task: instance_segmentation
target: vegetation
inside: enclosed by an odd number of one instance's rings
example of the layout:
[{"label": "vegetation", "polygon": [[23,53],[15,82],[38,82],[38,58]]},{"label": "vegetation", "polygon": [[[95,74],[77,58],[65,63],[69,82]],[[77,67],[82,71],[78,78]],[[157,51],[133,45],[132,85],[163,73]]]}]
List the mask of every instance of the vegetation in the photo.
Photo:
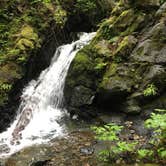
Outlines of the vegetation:
[{"label": "vegetation", "polygon": [[92,127],[92,129],[95,133],[96,135],[96,139],[102,141],[107,141],[107,147],[99,152],[99,159],[105,162],[115,162],[119,157],[120,155],[122,161],[126,160],[126,158],[130,158],[131,162],[135,157],[135,163],[136,161],[143,162],[158,162],[165,163],[166,157],[166,141],[165,143],[166,137],[166,110],[156,109],[156,113],[152,113],[150,117],[150,118],[145,121],[145,127],[152,130],[153,133],[149,142],[149,147],[151,148],[142,148],[142,146],[145,146],[140,142],[132,141],[128,142],[121,140],[120,134],[124,128],[125,127],[121,126],[111,123],[112,124],[107,124],[102,127]]},{"label": "vegetation", "polygon": [[149,84],[145,90],[143,92],[144,96],[153,96],[157,95],[157,91],[158,91],[157,87],[153,84]]},{"label": "vegetation", "polygon": [[109,123],[111,124],[107,124],[102,127],[92,127],[92,129],[96,134],[96,139],[103,141],[109,141],[109,143],[106,149],[105,149],[100,152],[99,153],[99,159],[103,161],[108,161],[112,162],[117,160],[120,157],[118,156],[123,156],[130,153],[133,153],[135,148],[137,144],[137,142],[135,142],[129,143],[122,140],[121,139],[119,136],[120,132],[122,131],[123,127],[115,124],[113,123]]}]

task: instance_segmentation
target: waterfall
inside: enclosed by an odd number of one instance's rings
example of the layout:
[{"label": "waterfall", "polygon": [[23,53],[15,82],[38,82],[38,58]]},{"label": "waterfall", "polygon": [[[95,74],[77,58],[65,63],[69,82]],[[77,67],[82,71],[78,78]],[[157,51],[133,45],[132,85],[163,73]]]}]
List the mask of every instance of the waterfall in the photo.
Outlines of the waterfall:
[{"label": "waterfall", "polygon": [[18,114],[15,120],[8,129],[4,132],[0,134],[0,157],[8,156],[16,152],[25,147],[35,144],[39,144],[47,142],[53,138],[65,135],[65,124],[59,123],[60,119],[65,116],[65,112],[63,108],[63,91],[65,82],[65,78],[70,64],[78,51],[84,46],[89,43],[92,38],[94,37],[95,33],[83,33],[78,41],[72,42],[74,43],[64,45],[59,47],[56,51],[49,67],[42,72],[37,80],[32,80],[23,91],[21,98],[21,103],[19,107]]}]

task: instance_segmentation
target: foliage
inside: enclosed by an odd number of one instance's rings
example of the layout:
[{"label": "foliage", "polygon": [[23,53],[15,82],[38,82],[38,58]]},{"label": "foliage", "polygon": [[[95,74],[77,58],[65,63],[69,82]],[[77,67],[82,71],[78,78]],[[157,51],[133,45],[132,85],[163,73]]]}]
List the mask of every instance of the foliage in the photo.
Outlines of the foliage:
[{"label": "foliage", "polygon": [[101,70],[105,68],[107,64],[108,63],[100,62],[102,63],[98,63],[95,67],[96,70]]},{"label": "foliage", "polygon": [[128,143],[124,141],[122,141],[118,135],[119,135],[123,128],[123,126],[120,126],[113,123],[109,123],[111,124],[107,124],[102,127],[92,127],[92,129],[96,134],[96,139],[104,141],[109,141],[107,148],[99,152],[99,159],[103,161],[110,161],[114,160],[120,156],[121,154],[121,156],[126,153],[133,153],[134,150],[137,144],[137,142]]},{"label": "foliage", "polygon": [[140,149],[139,151],[138,149],[138,158],[143,159],[148,158],[152,159],[154,153],[153,150],[144,149]]},{"label": "foliage", "polygon": [[59,6],[58,6],[54,14],[54,18],[58,26],[59,25],[62,29],[65,24],[67,20],[67,14],[65,10],[64,10]]},{"label": "foliage", "polygon": [[123,126],[119,126],[113,123],[107,124],[102,127],[96,127],[98,126],[92,127],[92,129],[96,135],[96,139],[102,141],[106,141],[107,145],[107,147],[99,152],[99,159],[105,162],[111,161],[112,162],[120,157],[123,158],[128,157],[132,157],[132,160],[143,162],[146,161],[152,162],[156,162],[160,161],[161,163],[165,161],[166,159],[166,110],[156,109],[156,113],[152,113],[149,119],[146,120],[145,123],[146,128],[151,129],[153,132],[150,139],[149,143],[146,142],[145,146],[147,146],[147,148],[142,148],[142,143],[140,142],[133,141],[129,142],[123,141],[121,137],[120,136],[121,131],[122,133]]},{"label": "foliage", "polygon": [[12,86],[10,84],[4,83],[0,83],[0,90],[6,91],[10,90]]},{"label": "foliage", "polygon": [[97,8],[96,4],[96,0],[77,0],[77,2],[75,6],[78,11],[80,10],[80,11],[84,12],[95,11]]},{"label": "foliage", "polygon": [[144,159],[149,159],[150,161],[154,159],[157,161],[164,160],[162,161],[166,160],[166,110],[156,109],[156,113],[152,113],[150,117],[150,118],[145,121],[145,125],[148,129],[152,129],[153,131],[152,137],[150,141],[149,142],[151,146],[151,148],[149,149],[142,149],[138,150],[138,154],[139,158]]},{"label": "foliage", "polygon": [[6,92],[10,91],[12,87],[12,85],[7,83],[4,83],[0,82],[0,104],[4,104],[8,97],[7,98]]},{"label": "foliage", "polygon": [[92,130],[95,131],[95,132],[97,136],[96,138],[100,140],[107,141],[105,140],[111,141],[115,141],[119,140],[118,136],[117,135],[122,129],[124,127],[116,125],[112,123],[108,124],[107,124],[102,127],[92,127]]},{"label": "foliage", "polygon": [[157,95],[157,91],[158,91],[157,87],[153,84],[149,84],[145,90],[143,92],[144,96],[153,96]]},{"label": "foliage", "polygon": [[155,145],[159,145],[163,143],[164,141],[165,143],[166,137],[166,110],[157,109],[155,110],[159,113],[152,113],[150,118],[147,120],[146,120],[145,124],[147,128],[155,130],[154,131],[156,137],[157,135],[157,141],[155,138]]}]

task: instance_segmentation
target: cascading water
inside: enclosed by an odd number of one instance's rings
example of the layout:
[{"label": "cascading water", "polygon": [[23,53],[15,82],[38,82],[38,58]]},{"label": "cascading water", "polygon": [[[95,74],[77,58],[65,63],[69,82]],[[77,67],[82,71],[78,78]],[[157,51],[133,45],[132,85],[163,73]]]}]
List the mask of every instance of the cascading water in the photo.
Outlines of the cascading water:
[{"label": "cascading water", "polygon": [[6,156],[10,155],[26,146],[30,146],[30,145],[43,143],[49,141],[49,140],[58,136],[63,136],[65,133],[65,125],[60,125],[59,120],[64,116],[65,112],[63,108],[63,92],[65,80],[69,66],[78,51],[84,46],[89,43],[92,38],[94,37],[95,33],[86,34],[88,33],[83,33],[78,41],[65,45],[59,47],[56,52],[53,58],[49,67],[41,73],[39,77],[36,81],[33,79],[23,91],[21,98],[21,103],[19,107],[18,114],[15,121],[13,123],[6,131],[0,134],[0,157]]}]

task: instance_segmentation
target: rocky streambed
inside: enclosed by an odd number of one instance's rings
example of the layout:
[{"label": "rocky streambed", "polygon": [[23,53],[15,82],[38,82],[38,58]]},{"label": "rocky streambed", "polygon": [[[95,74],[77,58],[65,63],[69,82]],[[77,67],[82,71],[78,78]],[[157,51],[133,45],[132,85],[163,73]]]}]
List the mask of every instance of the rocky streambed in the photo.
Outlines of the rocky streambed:
[{"label": "rocky streambed", "polygon": [[[149,131],[146,130],[143,125],[143,120],[141,120],[141,117],[132,116],[128,117],[124,114],[117,115],[117,113],[113,113],[110,115],[102,114],[98,116],[98,118],[93,121],[89,122],[88,124],[83,121],[75,119],[76,120],[68,120],[68,127],[69,133],[65,136],[60,138],[56,138],[46,144],[40,145],[35,145],[24,149],[16,153],[9,157],[4,159],[4,158],[0,160],[2,166],[60,166],[103,166],[110,166],[110,164],[104,163],[98,159],[97,153],[106,147],[106,143],[101,141],[96,141],[95,134],[88,128],[92,125],[97,125],[104,124],[110,122],[115,122],[113,123],[124,125],[125,129],[121,136],[125,141],[129,142],[133,140],[140,142],[143,144],[147,141],[148,133]],[[137,164],[136,162],[135,166],[158,166],[154,164]],[[115,166],[118,166],[120,160],[116,159]],[[123,163],[124,166],[128,166],[124,161]],[[133,166],[133,164],[130,165]]]}]

